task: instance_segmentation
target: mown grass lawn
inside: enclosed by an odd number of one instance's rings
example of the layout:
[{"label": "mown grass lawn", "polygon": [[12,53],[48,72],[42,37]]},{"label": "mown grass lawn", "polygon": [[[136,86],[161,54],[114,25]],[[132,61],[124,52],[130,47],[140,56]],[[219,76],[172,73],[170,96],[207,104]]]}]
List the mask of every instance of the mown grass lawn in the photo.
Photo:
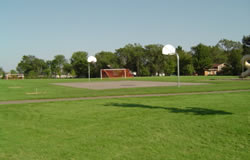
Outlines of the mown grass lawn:
[{"label": "mown grass lawn", "polygon": [[[238,77],[216,76],[207,76],[209,77],[201,76],[182,76],[181,79],[182,82],[191,82],[208,83],[207,85],[193,86],[181,86],[181,89],[174,86],[170,87],[161,87],[139,88],[130,88],[118,89],[100,90],[96,91],[96,90],[73,88],[53,85],[50,83],[71,82],[81,82],[92,83],[85,79],[58,79],[24,80],[0,80],[0,101],[12,100],[35,99],[65,98],[78,97],[90,97],[101,96],[124,95],[149,94],[170,93],[198,92],[206,91],[229,90],[246,89],[250,89],[250,80],[235,80],[233,81],[229,79],[238,79]],[[158,81],[169,82],[176,82],[177,77],[173,76],[169,77],[137,77],[128,80]],[[125,80],[127,79],[106,79],[105,81],[110,81]],[[90,81],[100,81],[100,79],[93,79]],[[39,94],[31,94],[37,92]]]},{"label": "mown grass lawn", "polygon": [[196,159],[209,160],[245,160],[250,158],[249,152],[250,148],[249,140],[250,127],[249,122],[250,110],[249,106],[250,92],[243,92],[241,93],[228,93],[218,94],[174,96],[164,97],[129,98],[94,100],[75,101],[67,102],[55,102],[31,104],[7,105],[0,105],[0,159],[7,160],[107,160],[115,159],[120,160],[192,160]]}]

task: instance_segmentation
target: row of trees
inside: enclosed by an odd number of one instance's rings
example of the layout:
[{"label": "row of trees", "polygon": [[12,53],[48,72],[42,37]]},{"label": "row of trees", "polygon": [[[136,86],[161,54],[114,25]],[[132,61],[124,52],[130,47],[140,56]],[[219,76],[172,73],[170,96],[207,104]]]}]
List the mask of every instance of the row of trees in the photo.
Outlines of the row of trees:
[{"label": "row of trees", "polygon": [[[107,52],[103,51],[96,54],[97,63],[91,65],[92,77],[98,77],[99,76],[100,69],[109,68],[127,68],[134,72],[136,72],[138,76],[153,76],[159,73],[164,73],[168,75],[176,74],[176,56],[166,56],[162,54],[163,45],[159,44],[152,44],[144,46],[137,44],[130,44],[118,49],[114,52]],[[184,51],[181,46],[178,46],[176,50],[180,57],[180,69],[181,75],[192,75],[195,73],[202,75],[206,69],[210,68],[214,64],[226,63],[227,65],[220,74],[227,75],[239,75],[241,72],[241,63],[240,61],[243,55],[250,54],[250,36],[243,36],[242,43],[224,39],[220,40],[215,46],[209,46],[202,44],[198,44],[197,46],[193,46],[189,52]],[[87,77],[88,67],[87,56],[88,58],[88,53],[84,51],[80,51],[73,53],[71,58],[67,60],[64,55],[56,55],[53,60],[46,61],[38,58],[32,55],[24,55],[18,64],[16,69],[18,73],[22,73],[27,77],[31,78],[44,77],[53,77],[57,75],[72,75],[78,77]],[[0,68],[0,74],[4,71]]]}]

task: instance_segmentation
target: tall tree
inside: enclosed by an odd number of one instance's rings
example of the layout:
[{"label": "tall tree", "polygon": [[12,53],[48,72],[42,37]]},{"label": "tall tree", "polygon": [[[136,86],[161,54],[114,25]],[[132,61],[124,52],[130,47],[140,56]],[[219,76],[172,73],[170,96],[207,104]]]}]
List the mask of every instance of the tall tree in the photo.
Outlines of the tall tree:
[{"label": "tall tree", "polygon": [[31,78],[35,78],[39,76],[39,75],[43,75],[43,72],[47,65],[46,64],[44,60],[34,57],[36,56],[28,55],[29,56],[24,55],[22,58],[22,59],[18,64],[17,68],[16,69],[19,73],[23,73],[26,77]]},{"label": "tall tree", "polygon": [[52,75],[52,61],[51,60],[47,60],[45,63],[46,65],[44,66],[46,66],[43,71],[43,75],[46,77],[51,77]]},{"label": "tall tree", "polygon": [[225,39],[223,39],[219,41],[216,46],[223,50],[227,52],[233,50],[237,49],[241,49],[242,47],[241,43],[239,42],[234,41]]},{"label": "tall tree", "polygon": [[184,51],[181,46],[179,46],[176,48],[176,52],[179,54],[180,60],[180,74],[183,75],[192,75],[194,72],[194,68],[192,62],[192,56],[191,54]]},{"label": "tall tree", "polygon": [[116,55],[114,53],[110,52],[107,52],[103,51],[96,54],[97,61],[97,65],[98,69],[116,68],[119,68],[120,67],[118,63],[118,59]]},{"label": "tall tree", "polygon": [[68,75],[69,74],[71,74],[72,76],[73,72],[73,66],[69,63],[64,63],[63,68],[64,73]]},{"label": "tall tree", "polygon": [[240,60],[241,60],[243,48],[242,50],[242,44],[239,42],[234,41],[225,39],[222,40],[220,40],[216,46],[217,46],[222,50],[224,51],[224,55],[228,56],[227,57],[227,61],[225,62],[229,65],[227,67],[223,69],[223,72],[226,74],[235,75],[239,75],[241,71],[241,64]]},{"label": "tall tree", "polygon": [[111,52],[107,52],[103,51],[96,54],[97,61],[96,65],[95,76],[98,76],[100,73],[100,69],[116,68],[120,68],[119,63],[118,65],[118,60],[117,56],[113,53]]},{"label": "tall tree", "polygon": [[224,68],[223,67],[222,73],[226,75],[240,75],[240,74],[242,70],[241,62],[242,54],[242,50],[241,50],[237,49],[239,50],[234,50],[230,51],[227,63],[229,65]]},{"label": "tall tree", "polygon": [[77,77],[87,77],[88,71],[88,66],[87,57],[88,53],[84,51],[80,51],[73,53],[73,54],[70,60],[72,66],[75,72]]},{"label": "tall tree", "polygon": [[116,53],[115,53],[118,58],[118,63],[123,67],[130,69],[132,71],[136,71],[137,73],[137,75],[142,75],[142,73],[140,69],[143,64],[143,56],[145,52],[144,53],[144,49],[140,44],[136,44],[137,43],[133,44],[129,44],[122,48],[116,50]]},{"label": "tall tree", "polygon": [[4,71],[2,67],[0,67],[0,75],[3,75]]},{"label": "tall tree", "polygon": [[250,54],[250,35],[246,36],[244,36],[242,40],[243,46],[243,55]]},{"label": "tall tree", "polygon": [[199,45],[192,47],[191,51],[193,55],[193,64],[196,72],[200,75],[204,75],[204,71],[212,66],[212,59],[210,53],[210,47],[206,46],[202,44],[199,44]]},{"label": "tall tree", "polygon": [[56,55],[53,60],[52,63],[53,72],[56,76],[57,75],[61,76],[63,73],[63,67],[66,62],[67,64],[67,60],[66,60],[64,55]]},{"label": "tall tree", "polygon": [[147,66],[149,71],[151,75],[156,75],[156,73],[162,73],[166,67],[167,63],[167,57],[162,54],[162,50],[163,46],[164,45],[156,44],[145,45],[145,53],[144,57],[146,58],[144,61],[144,66]]},{"label": "tall tree", "polygon": [[219,64],[227,62],[228,56],[228,54],[223,50],[216,45],[217,46],[212,46],[210,51],[212,59],[213,64]]},{"label": "tall tree", "polygon": [[17,71],[12,69],[10,72],[12,74],[17,74]]},{"label": "tall tree", "polygon": [[164,68],[164,73],[167,75],[171,75],[178,72],[176,70],[177,63],[176,63],[177,61],[176,56],[164,56],[164,60],[163,64],[164,62],[164,66],[163,70]]},{"label": "tall tree", "polygon": [[0,75],[3,79],[5,77],[5,73],[2,67],[0,67]]}]

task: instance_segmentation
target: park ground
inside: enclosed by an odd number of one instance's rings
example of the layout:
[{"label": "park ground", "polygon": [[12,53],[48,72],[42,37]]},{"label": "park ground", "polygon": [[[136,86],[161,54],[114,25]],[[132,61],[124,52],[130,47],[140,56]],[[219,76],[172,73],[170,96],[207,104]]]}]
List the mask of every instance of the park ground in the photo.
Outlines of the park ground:
[{"label": "park ground", "polygon": [[[0,101],[70,98],[85,97],[99,97],[99,99],[70,101],[16,104],[8,104],[0,105],[0,159],[13,160],[25,159],[30,160],[39,160],[88,159],[92,160],[103,159],[135,160],[142,159],[154,160],[165,159],[203,159],[207,160],[222,159],[248,159],[250,150],[249,139],[250,127],[249,123],[250,111],[249,107],[250,99],[250,91],[226,93],[215,93],[215,91],[227,91],[250,90],[250,80],[239,80],[235,77],[182,77],[182,82],[204,83],[208,84],[197,86],[183,86],[179,88],[175,86],[162,87],[112,89],[104,90],[94,90],[51,85],[51,83],[70,82],[88,82],[84,79],[60,80],[18,80],[8,81],[0,80]],[[201,92],[209,92],[205,94],[181,95],[145,97],[140,97],[101,99],[102,96],[163,94],[180,93],[198,93]],[[176,77],[144,77],[129,80],[172,82],[176,82]],[[93,82],[99,82],[99,79],[92,79]],[[114,79],[119,82],[122,79]]]}]

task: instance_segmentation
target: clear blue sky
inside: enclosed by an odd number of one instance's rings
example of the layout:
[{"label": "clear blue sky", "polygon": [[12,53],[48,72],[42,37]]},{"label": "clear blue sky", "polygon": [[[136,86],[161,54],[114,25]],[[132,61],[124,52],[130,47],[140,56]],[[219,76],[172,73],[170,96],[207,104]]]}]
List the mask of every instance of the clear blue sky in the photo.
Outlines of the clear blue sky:
[{"label": "clear blue sky", "polygon": [[242,37],[250,34],[250,0],[39,0],[0,0],[0,66],[6,71],[16,68],[23,55],[34,55],[39,58],[47,60],[51,59],[58,54],[62,54],[69,59],[74,51],[87,51],[89,55],[93,55],[100,51],[113,51],[124,46],[129,43],[139,43],[143,45],[152,44],[172,44],[175,46],[179,45],[188,50],[199,43],[203,43],[207,45],[215,45],[220,39],[224,38],[236,41],[241,41]]}]

